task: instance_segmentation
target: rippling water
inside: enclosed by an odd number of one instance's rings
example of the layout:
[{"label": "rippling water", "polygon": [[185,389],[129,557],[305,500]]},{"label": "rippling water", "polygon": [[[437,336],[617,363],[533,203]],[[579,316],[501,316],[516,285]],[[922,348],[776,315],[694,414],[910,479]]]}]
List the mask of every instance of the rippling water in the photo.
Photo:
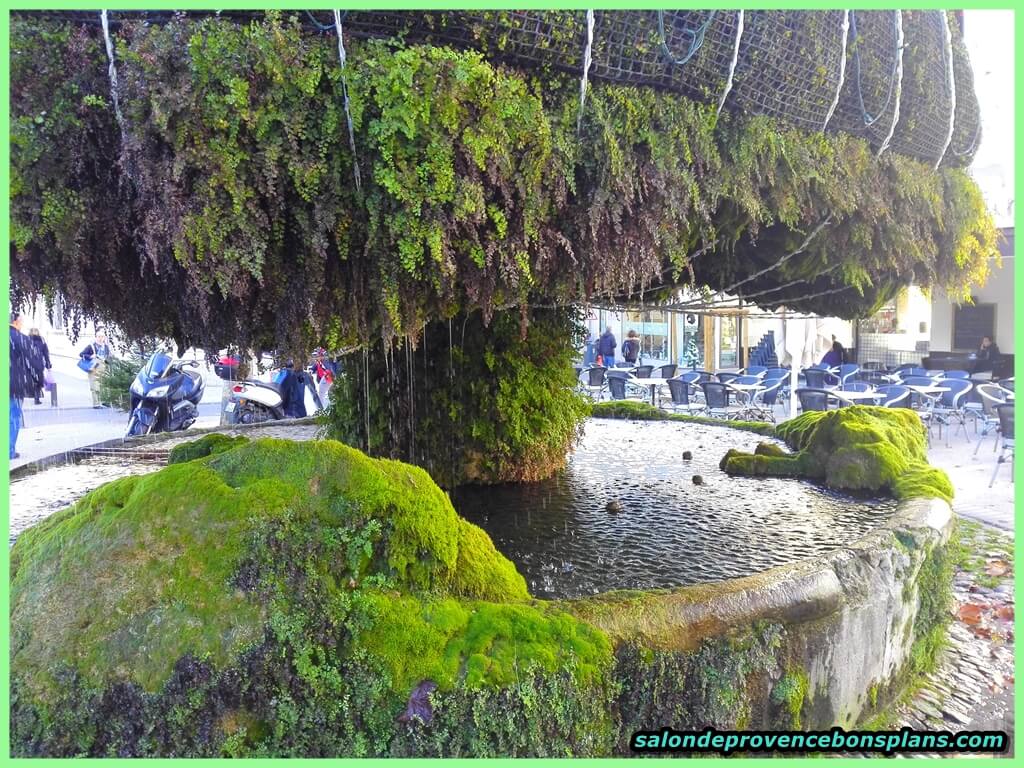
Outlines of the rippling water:
[{"label": "rippling water", "polygon": [[[853,498],[802,481],[730,477],[718,469],[718,462],[729,448],[751,451],[764,437],[736,430],[678,423],[589,420],[583,441],[562,474],[550,480],[531,484],[458,488],[451,496],[458,513],[487,530],[500,551],[514,561],[536,597],[576,597],[615,589],[670,587],[744,576],[836,549],[883,523],[896,508],[892,500]],[[621,513],[606,512],[608,502],[620,501]],[[691,481],[694,474],[703,476],[704,486]],[[681,459],[685,450],[693,452],[693,460]]]}]

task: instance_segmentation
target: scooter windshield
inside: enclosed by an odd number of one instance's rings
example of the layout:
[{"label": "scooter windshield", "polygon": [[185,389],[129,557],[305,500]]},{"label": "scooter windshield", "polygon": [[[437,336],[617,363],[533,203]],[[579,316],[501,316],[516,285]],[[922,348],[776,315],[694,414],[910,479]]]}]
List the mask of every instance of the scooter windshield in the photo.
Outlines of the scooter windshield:
[{"label": "scooter windshield", "polygon": [[143,371],[144,375],[151,379],[156,379],[163,376],[172,362],[172,358],[163,352],[157,352],[152,355]]}]

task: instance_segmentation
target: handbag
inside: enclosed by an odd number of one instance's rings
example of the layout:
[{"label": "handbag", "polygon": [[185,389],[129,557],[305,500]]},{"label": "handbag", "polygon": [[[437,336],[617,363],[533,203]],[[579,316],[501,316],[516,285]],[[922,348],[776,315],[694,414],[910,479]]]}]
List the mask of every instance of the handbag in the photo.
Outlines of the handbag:
[{"label": "handbag", "polygon": [[44,369],[44,384],[47,389],[50,389],[56,382],[53,374],[51,369]]},{"label": "handbag", "polygon": [[80,369],[85,372],[88,373],[95,369],[99,365],[99,361],[95,357],[90,359],[80,359],[77,364]]}]

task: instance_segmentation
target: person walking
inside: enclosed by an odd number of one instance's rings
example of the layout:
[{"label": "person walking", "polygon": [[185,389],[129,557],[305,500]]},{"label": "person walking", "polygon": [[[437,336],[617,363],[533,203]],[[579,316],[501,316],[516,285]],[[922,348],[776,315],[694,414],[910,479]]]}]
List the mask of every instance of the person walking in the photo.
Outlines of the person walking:
[{"label": "person walking", "polygon": [[612,327],[608,325],[605,331],[600,337],[598,341],[598,355],[602,358],[604,366],[608,368],[614,367],[615,361],[615,350],[617,343],[612,331]]},{"label": "person walking", "polygon": [[10,316],[10,345],[9,368],[10,387],[9,438],[9,459],[21,458],[15,449],[23,418],[23,399],[36,393],[34,371],[31,365],[32,349],[30,340],[21,332],[23,318],[20,312],[12,312]]},{"label": "person walking", "polygon": [[626,362],[632,365],[636,364],[640,348],[640,342],[637,334],[635,330],[629,330],[627,337],[622,346],[622,350],[623,356]]},{"label": "person walking", "polygon": [[98,330],[93,343],[87,346],[79,355],[82,360],[87,362],[95,360],[96,364],[87,370],[92,398],[93,408],[108,407],[100,400],[99,389],[99,379],[106,367],[107,363],[113,356],[105,334],[102,330]]},{"label": "person walking", "polygon": [[34,396],[34,404],[40,405],[45,382],[44,370],[52,369],[47,343],[42,337],[38,328],[32,328],[29,333],[29,338],[32,348],[31,362],[35,375],[37,386]]}]

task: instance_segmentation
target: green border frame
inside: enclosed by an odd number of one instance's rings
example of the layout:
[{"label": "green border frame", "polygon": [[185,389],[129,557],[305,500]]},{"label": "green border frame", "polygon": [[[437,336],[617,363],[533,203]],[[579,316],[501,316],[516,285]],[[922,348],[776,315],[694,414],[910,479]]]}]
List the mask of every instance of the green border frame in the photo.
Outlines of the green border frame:
[{"label": "green border frame", "polygon": [[[488,8],[501,9],[599,9],[718,8],[739,10],[780,9],[926,9],[1017,10],[1019,3],[1006,0],[988,2],[969,0],[943,4],[934,0],[913,0],[901,3],[859,0],[850,3],[779,0],[773,2],[742,0],[724,4],[719,0],[667,4],[663,2],[602,2],[519,0],[515,2],[495,2],[491,0],[422,0],[407,2],[354,0],[340,5],[349,9],[384,9],[407,10]],[[139,0],[135,2],[91,3],[80,0],[52,0],[48,2],[28,2],[13,0],[8,8],[0,13],[0,86],[5,97],[0,108],[0,129],[4,133],[0,145],[0,186],[4,191],[0,213],[0,235],[9,243],[9,98],[9,68],[9,10],[98,10],[100,5],[110,10],[204,10],[213,5],[220,10],[283,9],[324,10],[339,6],[315,2],[290,2],[279,0],[219,0],[215,3],[163,0]],[[1015,39],[1014,81],[1015,115],[1015,197],[1021,186],[1022,169],[1021,142],[1018,137],[1024,132],[1024,70],[1018,50],[1024,38],[1024,9],[1014,15]],[[0,755],[9,759],[9,635],[6,625],[0,633],[0,682],[3,705],[0,709]],[[0,503],[1,516],[6,526],[9,520],[9,460],[4,460],[4,493]],[[5,292],[5,304],[9,311],[9,247],[0,260],[0,280]],[[6,577],[0,581],[0,615],[9,616],[9,581]],[[207,765],[217,762],[239,762],[228,760],[167,759],[152,761],[162,763]],[[1019,523],[1021,502],[1024,496],[1018,484],[1024,471],[1015,473],[1015,523]],[[1022,294],[1024,274],[1014,258],[1014,299]],[[486,761],[490,763],[521,764],[554,764],[556,760],[520,760],[506,758]],[[776,765],[795,758],[737,758],[749,763]],[[38,766],[63,762],[57,759],[10,760],[11,764]],[[579,760],[576,764],[600,764],[625,763],[635,758],[614,758],[606,760]],[[357,763],[346,759],[305,759],[304,763],[334,764]],[[1014,317],[1015,337],[1018,341],[1024,328],[1024,317],[1018,312]],[[285,765],[295,763],[292,758],[259,760],[261,765]],[[1020,722],[1024,709],[1021,698],[1015,696],[1015,723]],[[0,352],[0,367],[6,374],[9,370],[9,351]],[[4,549],[0,557],[4,573],[9,573],[9,549]],[[116,765],[124,761],[106,757],[91,764]],[[840,758],[806,757],[800,763],[828,760],[830,764]],[[1017,354],[1015,374],[1024,370],[1022,356]],[[1015,229],[1024,221],[1024,215],[1015,209]],[[437,760],[420,759],[402,762],[429,764]],[[1023,546],[1016,540],[1016,556],[1019,563]],[[1020,578],[1015,583],[1016,599],[1021,598]],[[954,761],[971,760],[971,765],[978,765],[978,759],[956,757]],[[363,761],[359,764],[393,762],[386,760]],[[2,409],[7,416],[10,403],[5,401]],[[715,758],[692,758],[699,763]],[[1022,621],[1015,624],[1018,635]]]}]

